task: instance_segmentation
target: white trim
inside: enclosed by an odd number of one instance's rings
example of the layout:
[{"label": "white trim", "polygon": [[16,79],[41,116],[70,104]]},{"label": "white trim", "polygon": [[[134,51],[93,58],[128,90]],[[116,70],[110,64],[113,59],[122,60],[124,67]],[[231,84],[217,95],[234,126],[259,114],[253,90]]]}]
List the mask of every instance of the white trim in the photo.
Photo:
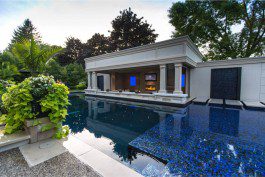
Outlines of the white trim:
[{"label": "white trim", "polygon": [[117,65],[108,66],[104,67],[97,67],[85,70],[86,72],[93,71],[106,71],[118,69],[133,68],[147,66],[152,66],[165,64],[174,63],[185,63],[191,66],[191,67],[195,67],[197,66],[196,62],[195,62],[188,57],[184,56],[180,56],[182,57],[176,57],[160,59],[155,60],[150,63],[150,61],[141,62],[125,64]]},{"label": "white trim", "polygon": [[99,60],[116,57],[118,56],[122,56],[136,53],[149,51],[167,47],[174,46],[178,44],[183,44],[183,43],[187,45],[198,55],[202,58],[203,58],[203,56],[195,45],[188,36],[182,36],[180,37],[163,41],[151,44],[145,45],[140,46],[127,49],[115,52],[105,54],[93,57],[86,58],[83,60],[88,61],[94,61]]},{"label": "white trim", "polygon": [[197,63],[197,67],[207,67],[224,66],[240,65],[247,64],[252,64],[261,63],[265,63],[265,56],[260,56],[262,57],[243,58],[230,59],[224,60],[219,60],[209,61],[205,62]]}]

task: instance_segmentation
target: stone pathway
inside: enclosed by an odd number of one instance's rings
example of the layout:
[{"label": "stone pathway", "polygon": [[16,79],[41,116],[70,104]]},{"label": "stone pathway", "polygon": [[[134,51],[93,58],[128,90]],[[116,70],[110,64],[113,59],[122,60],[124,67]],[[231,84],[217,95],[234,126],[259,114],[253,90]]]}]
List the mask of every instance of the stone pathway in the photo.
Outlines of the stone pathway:
[{"label": "stone pathway", "polygon": [[99,177],[100,175],[95,172],[92,168],[86,165],[79,160],[68,152],[66,152],[49,160],[30,168],[17,147],[8,151],[2,152],[0,154],[0,177],[15,177],[19,176],[28,177],[42,176],[49,177],[62,176],[67,177],[67,176],[71,177],[74,176]]}]

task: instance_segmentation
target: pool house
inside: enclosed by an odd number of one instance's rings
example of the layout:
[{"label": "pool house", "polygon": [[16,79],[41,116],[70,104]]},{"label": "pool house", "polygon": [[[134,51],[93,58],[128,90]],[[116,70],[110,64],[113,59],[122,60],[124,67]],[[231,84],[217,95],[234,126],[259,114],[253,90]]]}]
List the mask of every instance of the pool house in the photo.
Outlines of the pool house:
[{"label": "pool house", "polygon": [[259,105],[265,102],[265,57],[237,59],[231,59],[220,61],[213,61],[203,62],[203,56],[188,36],[185,36],[177,38],[132,48],[85,59],[87,76],[88,76],[88,87],[85,94],[103,97],[113,97],[123,99],[130,99],[138,101],[157,102],[164,104],[186,105],[196,98],[198,102],[207,102],[211,98],[213,103],[218,103],[215,99],[222,99],[244,101]]}]

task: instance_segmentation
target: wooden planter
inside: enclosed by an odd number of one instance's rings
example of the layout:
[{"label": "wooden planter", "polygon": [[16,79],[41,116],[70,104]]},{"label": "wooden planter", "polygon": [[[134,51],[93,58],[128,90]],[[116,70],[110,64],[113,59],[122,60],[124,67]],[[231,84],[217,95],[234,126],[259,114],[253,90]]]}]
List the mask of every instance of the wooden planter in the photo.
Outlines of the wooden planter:
[{"label": "wooden planter", "polygon": [[[45,139],[51,138],[55,133],[55,131],[54,124],[51,123],[49,118],[47,117],[42,117],[44,118],[30,119],[26,119],[24,123],[25,127],[25,130],[29,133],[30,137],[30,143],[34,143]],[[49,130],[45,131],[41,131],[42,127],[49,124],[53,125],[51,126],[53,127]],[[35,126],[34,127],[34,122],[39,120],[40,124],[39,124]]]}]

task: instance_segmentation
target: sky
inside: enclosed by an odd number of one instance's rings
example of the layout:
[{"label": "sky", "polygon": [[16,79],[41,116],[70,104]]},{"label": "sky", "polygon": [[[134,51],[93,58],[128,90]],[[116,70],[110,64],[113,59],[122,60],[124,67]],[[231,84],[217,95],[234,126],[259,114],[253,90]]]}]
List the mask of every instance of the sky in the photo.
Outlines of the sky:
[{"label": "sky", "polygon": [[40,0],[0,0],[0,51],[4,50],[10,42],[14,31],[19,25],[21,25],[26,18],[30,19],[42,37],[42,41],[45,43],[64,46],[67,37],[72,37],[79,38],[82,42],[86,42],[94,33],[100,33],[108,36],[111,29],[111,21],[117,16],[121,10],[131,7],[132,11],[136,13],[139,17],[143,17],[155,30],[158,35],[157,41],[160,41],[170,39],[174,28],[169,22],[168,11],[174,1],[172,0],[46,0],[48,1]]}]

